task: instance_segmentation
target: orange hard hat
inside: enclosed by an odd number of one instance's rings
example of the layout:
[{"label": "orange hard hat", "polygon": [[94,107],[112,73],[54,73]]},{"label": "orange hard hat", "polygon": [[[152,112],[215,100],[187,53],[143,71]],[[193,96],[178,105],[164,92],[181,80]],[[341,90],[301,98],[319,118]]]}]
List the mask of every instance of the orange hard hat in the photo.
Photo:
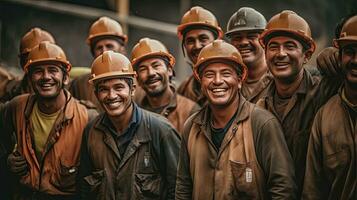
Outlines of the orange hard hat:
[{"label": "orange hard hat", "polygon": [[130,78],[134,78],[136,73],[134,72],[131,64],[128,58],[126,57],[122,54],[111,51],[105,51],[102,55],[98,56],[93,62],[91,68],[91,78],[88,83],[94,84],[92,83],[97,80],[104,79],[119,77]]},{"label": "orange hard hat", "polygon": [[143,59],[157,56],[167,58],[171,67],[173,67],[175,63],[175,59],[168,51],[164,44],[163,45],[160,41],[148,38],[142,38],[133,48],[131,54],[131,62],[134,69],[136,65],[140,63]]},{"label": "orange hard hat", "polygon": [[181,22],[177,29],[177,34],[180,39],[183,39],[183,36],[185,32],[186,32],[188,28],[193,27],[199,26],[206,27],[213,31],[217,33],[217,38],[222,38],[223,36],[223,32],[221,28],[218,24],[218,22],[215,16],[209,11],[201,7],[197,6],[193,7],[182,16]]},{"label": "orange hard hat", "polygon": [[64,52],[60,47],[47,41],[43,41],[45,42],[42,42],[37,46],[31,50],[28,56],[28,60],[25,66],[24,67],[25,72],[28,73],[30,67],[35,66],[42,64],[54,64],[58,65],[62,67],[68,72],[71,70],[71,65],[69,61],[68,61]]},{"label": "orange hard hat", "polygon": [[89,32],[89,35],[87,39],[87,44],[91,45],[94,40],[98,38],[107,36],[114,37],[124,40],[123,41],[125,44],[127,41],[127,37],[123,32],[122,26],[116,21],[110,18],[106,17],[101,17],[91,25]]},{"label": "orange hard hat", "polygon": [[343,26],[341,30],[340,36],[339,38],[334,40],[334,46],[338,48],[341,48],[349,44],[353,43],[357,44],[357,15],[355,15],[347,20],[343,25]]},{"label": "orange hard hat", "polygon": [[25,54],[31,51],[32,48],[36,47],[39,43],[43,41],[47,41],[51,43],[55,44],[55,41],[52,35],[48,32],[40,28],[34,27],[36,28],[33,28],[22,37],[20,44],[20,54]]},{"label": "orange hard hat", "polygon": [[214,61],[218,61],[222,60],[231,61],[237,64],[238,65],[234,65],[241,71],[242,82],[246,79],[247,75],[247,68],[243,61],[241,56],[238,50],[232,45],[222,40],[219,39],[214,41],[210,44],[204,47],[199,54],[197,63],[195,64],[193,69],[194,75],[197,80],[200,80],[199,73],[199,69],[204,66],[207,62]]},{"label": "orange hard hat", "polygon": [[264,30],[260,37],[260,42],[262,46],[265,46],[272,37],[276,36],[276,34],[285,33],[291,34],[292,36],[296,36],[301,41],[305,44],[308,45],[309,51],[314,52],[316,48],[316,45],[311,35],[311,31],[308,23],[301,17],[294,12],[289,10],[285,10],[273,16],[269,21],[266,27],[265,32]]}]

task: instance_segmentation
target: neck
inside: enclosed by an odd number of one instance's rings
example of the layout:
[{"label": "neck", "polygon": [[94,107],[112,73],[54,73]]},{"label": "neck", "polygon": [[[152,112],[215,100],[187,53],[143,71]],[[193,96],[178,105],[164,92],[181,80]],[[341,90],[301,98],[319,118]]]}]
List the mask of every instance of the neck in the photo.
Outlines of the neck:
[{"label": "neck", "polygon": [[212,123],[215,128],[222,128],[226,126],[227,124],[237,111],[240,100],[238,94],[236,98],[229,106],[223,108],[221,107],[210,106],[210,107],[212,111]]},{"label": "neck", "polygon": [[151,96],[147,95],[148,102],[151,107],[154,108],[158,108],[163,106],[168,105],[173,95],[173,93],[169,86],[168,86],[164,92],[159,96]]},{"label": "neck", "polygon": [[303,70],[301,70],[294,80],[291,81],[287,81],[275,79],[275,81],[277,92],[280,97],[290,97],[296,92],[300,85],[302,81],[303,77]]},{"label": "neck", "polygon": [[267,73],[268,69],[267,65],[265,61],[265,59],[260,59],[259,62],[255,63],[251,65],[247,65],[248,69],[249,69],[248,72],[247,83],[252,82],[256,82],[260,80],[263,75]]},{"label": "neck", "polygon": [[128,126],[132,117],[134,108],[133,103],[125,110],[122,115],[116,116],[109,116],[109,118],[116,129],[117,132],[121,134],[123,133],[123,132]]},{"label": "neck", "polygon": [[39,110],[43,113],[48,114],[52,114],[63,108],[67,101],[66,96],[64,92],[64,90],[62,90],[58,96],[54,98],[49,99],[43,98],[38,98],[37,102]]},{"label": "neck", "polygon": [[353,105],[357,105],[357,90],[353,88],[348,84],[345,84],[345,95],[348,101],[352,103]]}]

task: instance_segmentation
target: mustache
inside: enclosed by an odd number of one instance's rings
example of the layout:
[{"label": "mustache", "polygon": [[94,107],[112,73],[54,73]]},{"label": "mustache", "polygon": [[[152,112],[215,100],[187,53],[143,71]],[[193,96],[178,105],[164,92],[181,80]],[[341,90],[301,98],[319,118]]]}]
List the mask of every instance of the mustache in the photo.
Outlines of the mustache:
[{"label": "mustache", "polygon": [[111,99],[105,99],[104,102],[105,104],[117,102],[121,102],[121,98],[115,97],[117,98]]},{"label": "mustache", "polygon": [[353,69],[357,69],[357,63],[350,63],[346,65],[346,69],[350,70]]},{"label": "mustache", "polygon": [[162,77],[158,75],[152,75],[154,76],[150,76],[144,83],[146,84],[150,84],[152,82],[157,81],[161,81],[162,79]]}]

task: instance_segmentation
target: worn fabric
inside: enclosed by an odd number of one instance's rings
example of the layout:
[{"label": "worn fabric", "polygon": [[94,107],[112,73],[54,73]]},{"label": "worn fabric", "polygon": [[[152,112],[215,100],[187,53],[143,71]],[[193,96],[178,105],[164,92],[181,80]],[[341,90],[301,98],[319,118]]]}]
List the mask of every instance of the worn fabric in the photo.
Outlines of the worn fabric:
[{"label": "worn fabric", "polygon": [[0,102],[6,103],[5,102],[10,100],[13,98],[22,94],[29,93],[31,92],[31,87],[28,81],[26,73],[22,78],[16,77],[15,76],[7,72],[5,73],[8,75],[3,74],[1,69],[0,72]]},{"label": "worn fabric", "polygon": [[266,95],[269,84],[273,81],[273,75],[272,77],[271,73],[266,73],[257,81],[253,83],[246,81],[242,84],[241,93],[247,100],[253,103],[255,103],[261,98]]},{"label": "worn fabric", "polygon": [[275,117],[268,112],[247,101],[241,96],[237,115],[225,136],[222,142],[220,149],[216,148],[212,140],[209,122],[211,112],[208,106],[188,119],[183,133],[181,146],[176,189],[176,200],[186,199],[202,200],[211,199],[223,200],[236,199],[295,199],[296,189],[293,164],[279,123]]},{"label": "worn fabric", "polygon": [[197,81],[193,75],[192,75],[182,82],[177,90],[177,93],[195,102],[201,106],[203,106],[207,103],[207,99],[204,96],[201,91],[201,87],[199,82]]},{"label": "worn fabric", "polygon": [[[76,190],[75,183],[75,179],[78,171],[80,147],[83,130],[89,120],[96,115],[96,111],[87,111],[87,108],[81,104],[71,96],[69,92],[65,90],[67,100],[65,105],[59,114],[51,130],[45,147],[42,153],[41,158],[37,158],[35,154],[35,147],[33,146],[34,138],[33,136],[34,132],[32,124],[30,122],[30,116],[36,101],[36,96],[27,94],[19,96],[8,102],[1,108],[0,115],[1,139],[6,138],[15,133],[17,141],[17,149],[21,155],[25,158],[29,167],[29,173],[19,179],[20,186],[27,190],[25,194],[19,191],[20,199],[29,199],[34,195],[56,195],[60,198],[70,198],[75,199]],[[7,147],[7,154],[11,153],[13,147]]]},{"label": "worn fabric", "polygon": [[94,88],[93,85],[88,82],[91,77],[91,75],[89,72],[88,74],[84,74],[73,79],[70,84],[69,89],[69,90],[73,97],[80,100],[85,100],[89,101],[95,105],[98,110],[102,111],[100,104],[98,101],[94,92]]},{"label": "worn fabric", "polygon": [[356,123],[351,119],[357,114],[355,109],[344,99],[340,93],[331,98],[319,111],[316,115],[312,128],[307,155],[306,172],[303,191],[303,199],[322,199],[326,200],[341,199],[357,199],[357,144]]},{"label": "worn fabric", "polygon": [[200,109],[200,106],[191,100],[187,98],[176,93],[174,88],[172,86],[171,89],[173,93],[174,94],[170,100],[169,104],[164,106],[159,110],[156,110],[150,106],[147,95],[146,97],[145,95],[141,102],[138,102],[138,105],[143,108],[152,112],[155,112],[167,118],[180,134],[182,133],[185,121],[189,118],[189,116],[196,112]]},{"label": "worn fabric", "polygon": [[318,75],[312,76],[308,70],[304,69],[303,79],[297,90],[290,99],[286,105],[283,113],[277,111],[279,108],[274,107],[274,97],[276,94],[276,86],[274,80],[270,83],[267,94],[257,102],[258,105],[266,109],[275,115],[279,120],[282,126],[286,141],[291,155],[293,159],[296,172],[297,182],[299,194],[301,194],[305,170],[306,156],[309,137],[313,120],[318,109],[332,96],[336,93],[340,85],[341,81],[339,78],[326,77],[322,77]]},{"label": "worn fabric", "polygon": [[101,123],[103,118],[107,114],[103,113],[92,123],[88,125],[85,131],[82,144],[80,173],[79,178],[82,199],[101,199],[105,200],[118,199],[173,199],[174,196],[180,138],[176,130],[170,125],[166,119],[159,115],[137,108],[140,116],[139,125],[123,156],[120,155],[115,141],[108,129]]}]

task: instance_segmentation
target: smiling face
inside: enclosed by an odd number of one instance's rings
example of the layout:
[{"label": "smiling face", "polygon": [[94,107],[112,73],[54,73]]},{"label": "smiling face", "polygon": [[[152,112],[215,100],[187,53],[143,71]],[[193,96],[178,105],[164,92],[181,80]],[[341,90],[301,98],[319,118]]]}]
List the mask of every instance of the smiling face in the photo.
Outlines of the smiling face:
[{"label": "smiling face", "polygon": [[158,96],[162,95],[167,90],[169,90],[169,84],[170,76],[172,76],[172,70],[162,59],[158,58],[147,58],[139,63],[137,69],[136,68],[137,74],[137,79],[140,86],[144,89],[147,94],[147,95],[155,97]]},{"label": "smiling face", "polygon": [[134,92],[134,87],[131,88],[125,79],[118,78],[109,79],[100,81],[96,83],[96,95],[98,100],[105,111],[110,117],[115,117],[125,115],[127,109],[131,106],[132,102],[132,95]]},{"label": "smiling face", "polygon": [[211,31],[203,29],[194,29],[189,31],[185,34],[183,43],[189,58],[194,65],[197,61],[198,56],[203,47],[204,47],[209,44],[215,40],[215,36],[214,35]]},{"label": "smiling face", "polygon": [[238,92],[241,87],[242,81],[240,76],[238,76],[236,71],[231,64],[223,62],[213,62],[215,63],[210,63],[206,65],[200,74],[201,80],[201,89],[203,93],[207,98],[211,106],[220,107],[226,107],[236,101],[238,97]]},{"label": "smiling face", "polygon": [[236,47],[239,51],[243,59],[243,61],[248,67],[249,69],[249,66],[253,66],[258,63],[262,63],[260,61],[261,59],[265,59],[264,56],[264,50],[262,46],[261,46],[259,42],[259,38],[260,32],[256,31],[239,31],[241,32],[236,32],[231,34],[230,37],[230,41],[232,45]]},{"label": "smiling face", "polygon": [[105,38],[97,41],[93,47],[93,50],[95,58],[103,54],[103,52],[111,50],[112,51],[119,53],[125,54],[125,47],[118,42],[118,41],[114,39]]},{"label": "smiling face", "polygon": [[352,89],[357,90],[357,42],[354,44],[348,45],[343,47],[340,52],[341,52],[341,57],[340,55],[342,69],[344,70],[346,82]]},{"label": "smiling face", "polygon": [[68,83],[69,78],[67,72],[65,75],[61,67],[53,64],[42,64],[44,65],[31,66],[30,70],[29,75],[31,82],[32,87],[35,93],[36,94],[42,98],[47,99],[52,99],[57,97],[63,89],[64,85]]},{"label": "smiling face", "polygon": [[299,41],[294,39],[290,37],[281,36],[277,36],[270,39],[268,43],[265,51],[266,59],[269,69],[275,78],[282,81],[286,82],[290,82],[295,80],[299,73],[302,73],[303,65],[307,62],[311,55],[311,52],[303,50],[303,46]]}]

